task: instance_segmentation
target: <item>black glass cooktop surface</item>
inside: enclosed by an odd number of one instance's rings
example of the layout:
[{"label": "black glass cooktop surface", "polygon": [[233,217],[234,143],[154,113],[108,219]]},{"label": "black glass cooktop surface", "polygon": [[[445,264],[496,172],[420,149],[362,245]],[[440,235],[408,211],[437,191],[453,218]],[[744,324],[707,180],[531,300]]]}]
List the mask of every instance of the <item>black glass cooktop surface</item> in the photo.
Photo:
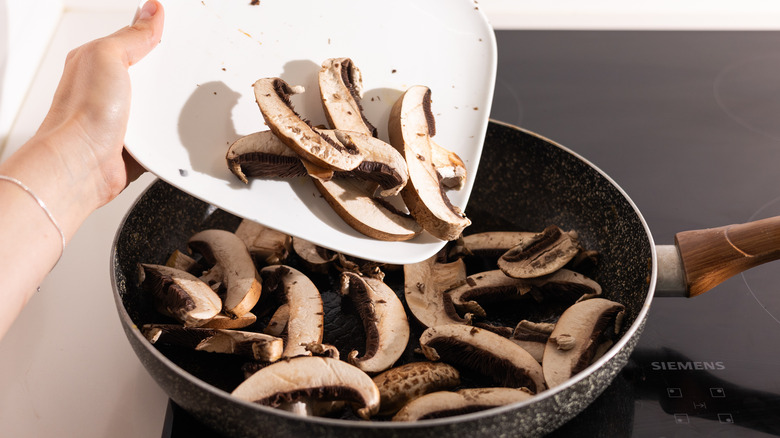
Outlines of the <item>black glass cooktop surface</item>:
[{"label": "black glass cooktop surface", "polygon": [[[497,82],[491,117],[538,133],[569,148],[601,168],[633,199],[648,223],[657,244],[672,244],[676,232],[740,223],[759,218],[780,215],[780,32],[497,31],[499,62]],[[610,386],[586,411],[553,433],[552,437],[757,437],[780,436],[780,262],[774,262],[734,277],[697,298],[656,298],[638,346],[629,363]],[[172,405],[163,437],[218,436]]]}]

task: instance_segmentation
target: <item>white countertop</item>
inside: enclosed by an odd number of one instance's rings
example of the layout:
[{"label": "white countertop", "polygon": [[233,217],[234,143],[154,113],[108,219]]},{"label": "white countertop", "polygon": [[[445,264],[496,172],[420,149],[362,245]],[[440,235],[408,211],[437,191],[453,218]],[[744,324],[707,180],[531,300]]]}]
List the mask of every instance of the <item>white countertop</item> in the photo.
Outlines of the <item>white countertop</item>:
[{"label": "white countertop", "polygon": [[[109,254],[116,228],[132,203],[154,178],[146,174],[113,202],[92,214],[70,243],[60,262],[50,274],[0,345],[0,431],[7,437],[156,437],[162,432],[167,397],[147,373],[133,352],[123,333],[115,308],[109,274]],[[532,3],[511,1],[485,0],[480,4],[496,28],[717,28],[780,29],[780,4],[758,1],[759,8],[733,5],[751,13],[736,12],[708,1],[710,7],[702,14],[701,2],[693,1],[676,9],[639,11],[592,2],[588,9],[581,2]],[[0,146],[0,160],[16,149],[34,133],[47,111],[68,51],[84,42],[109,33],[129,22],[131,14],[124,10],[66,9],[8,137],[5,150]]]},{"label": "white countertop", "polygon": [[[60,262],[49,275],[0,345],[0,435],[7,437],[113,437],[160,437],[168,398],[148,374],[132,350],[122,330],[114,303],[110,278],[109,256],[114,234],[126,211],[154,177],[147,174],[133,184],[113,202],[92,214],[70,242]],[[68,51],[84,42],[109,33],[129,23],[132,14],[117,12],[69,12],[64,15],[9,137],[6,153],[16,149],[34,133],[47,111]]]}]

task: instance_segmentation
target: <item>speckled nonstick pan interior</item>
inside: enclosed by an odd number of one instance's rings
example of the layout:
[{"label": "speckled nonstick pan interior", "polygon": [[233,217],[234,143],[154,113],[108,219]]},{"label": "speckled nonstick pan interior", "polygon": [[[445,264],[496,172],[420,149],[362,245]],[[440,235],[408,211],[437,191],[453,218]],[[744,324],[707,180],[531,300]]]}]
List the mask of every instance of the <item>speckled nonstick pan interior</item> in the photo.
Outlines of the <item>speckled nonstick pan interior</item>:
[{"label": "speckled nonstick pan interior", "polygon": [[[173,249],[185,250],[188,237],[203,228],[235,229],[240,220],[157,180],[139,199],[120,226],[111,257],[115,294],[121,323],[136,354],[152,376],[174,401],[205,423],[229,436],[403,437],[482,436],[537,436],[550,432],[580,412],[604,390],[628,360],[644,324],[655,281],[653,241],[639,212],[620,188],[601,172],[572,152],[544,138],[509,125],[491,121],[486,137],[484,150],[467,213],[473,223],[467,233],[491,230],[540,230],[551,223],[578,231],[584,246],[602,254],[594,277],[603,287],[605,297],[625,304],[627,313],[620,339],[605,356],[562,386],[541,393],[527,402],[455,417],[411,423],[369,422],[346,418],[305,418],[232,398],[229,393],[242,379],[241,360],[223,355],[152,346],[137,329],[144,323],[162,322],[135,282],[137,262],[164,263]],[[328,277],[315,277],[326,307],[325,342],[337,344],[344,357],[351,348],[362,348],[362,324],[337,295],[336,283]],[[403,299],[402,273],[390,271],[385,279]],[[421,327],[413,324],[411,341],[403,360],[413,360]]]}]

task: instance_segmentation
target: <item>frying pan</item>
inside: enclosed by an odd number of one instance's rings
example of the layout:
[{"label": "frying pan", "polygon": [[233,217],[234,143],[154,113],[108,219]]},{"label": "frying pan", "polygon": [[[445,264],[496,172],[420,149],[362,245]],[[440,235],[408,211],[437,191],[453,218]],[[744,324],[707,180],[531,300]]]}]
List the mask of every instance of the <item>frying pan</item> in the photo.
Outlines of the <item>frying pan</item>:
[{"label": "frying pan", "polygon": [[[204,423],[229,436],[406,437],[473,436],[539,436],[551,432],[586,408],[610,383],[627,362],[642,332],[658,284],[664,294],[701,293],[725,278],[759,263],[780,258],[780,223],[777,219],[727,228],[679,233],[680,251],[674,246],[655,246],[650,230],[633,202],[614,181],[582,157],[543,137],[511,125],[490,121],[467,215],[473,222],[467,233],[494,230],[540,230],[551,224],[578,231],[583,247],[600,252],[599,264],[592,277],[603,286],[604,297],[625,304],[626,316],[618,340],[604,356],[562,385],[543,392],[525,402],[453,417],[411,423],[369,422],[346,418],[308,418],[235,399],[228,393],[243,380],[240,360],[223,355],[152,346],[140,333],[138,326],[161,319],[136,284],[136,263],[164,263],[171,251],[185,249],[188,238],[198,230],[209,228],[234,229],[241,220],[192,197],[159,180],[149,187],[128,213],[118,230],[111,256],[112,281],[120,320],[134,351],[148,371],[171,399]],[[328,277],[314,279],[322,293],[326,312],[325,342],[336,344],[342,352],[361,347],[361,323],[339,302],[337,282]],[[402,360],[414,360],[416,341],[423,328],[413,325],[409,346]],[[402,274],[390,272],[385,279],[403,299]],[[714,243],[715,251],[700,243],[701,238]],[[685,257],[687,272],[681,267],[680,252]]]}]

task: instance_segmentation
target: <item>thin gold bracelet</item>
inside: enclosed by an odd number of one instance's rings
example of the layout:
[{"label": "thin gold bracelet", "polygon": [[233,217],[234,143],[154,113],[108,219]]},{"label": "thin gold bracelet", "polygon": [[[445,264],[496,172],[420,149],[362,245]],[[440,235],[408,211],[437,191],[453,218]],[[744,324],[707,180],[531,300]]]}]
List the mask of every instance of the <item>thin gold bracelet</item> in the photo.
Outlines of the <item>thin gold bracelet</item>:
[{"label": "thin gold bracelet", "polygon": [[16,185],[22,189],[33,198],[45,213],[60,235],[61,239],[61,252],[58,261],[63,255],[66,244],[65,234],[44,202],[27,186],[16,178],[3,175],[0,175],[0,180],[4,180]]}]

